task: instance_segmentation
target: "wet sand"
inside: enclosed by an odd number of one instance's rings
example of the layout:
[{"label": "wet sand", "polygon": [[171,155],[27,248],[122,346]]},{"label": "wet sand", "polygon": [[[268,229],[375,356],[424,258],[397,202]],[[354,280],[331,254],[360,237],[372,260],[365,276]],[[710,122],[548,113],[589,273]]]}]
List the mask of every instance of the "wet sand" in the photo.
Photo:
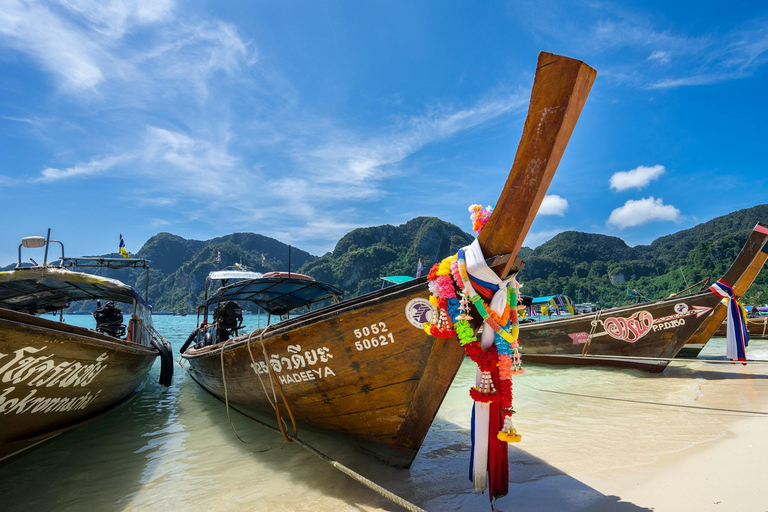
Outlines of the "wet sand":
[{"label": "wet sand", "polygon": [[[768,416],[634,403],[560,394],[551,391],[663,403],[768,412],[768,364],[732,365],[695,360],[675,362],[660,376],[629,370],[528,365],[526,373],[515,380],[516,424],[524,439],[510,449],[510,494],[496,502],[496,510],[621,511],[656,510],[768,510],[768,492],[763,491],[764,461],[768,460]],[[357,483],[299,447],[282,443],[282,438],[235,414],[232,423],[246,443],[240,443],[231,431],[223,405],[180,371],[169,391],[150,382],[133,402],[0,469],[1,510],[157,510],[394,511],[402,509]],[[474,492],[468,478],[470,400],[467,389],[474,377],[472,363],[467,361],[460,371],[411,469],[393,469],[366,455],[348,441],[304,428],[299,434],[303,440],[402,497],[429,511],[490,510],[488,497]],[[194,324],[194,317],[159,318],[158,327],[178,347]],[[768,341],[753,341],[748,357],[768,360]],[[723,340],[714,340],[705,348],[704,357],[724,355]],[[156,381],[160,368],[154,368],[150,378]]]}]

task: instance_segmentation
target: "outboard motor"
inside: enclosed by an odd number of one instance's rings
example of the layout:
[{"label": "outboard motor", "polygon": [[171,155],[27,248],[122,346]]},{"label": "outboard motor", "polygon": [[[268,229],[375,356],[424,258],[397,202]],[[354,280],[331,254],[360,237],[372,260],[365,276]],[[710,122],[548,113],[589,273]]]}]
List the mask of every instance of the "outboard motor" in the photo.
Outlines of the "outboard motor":
[{"label": "outboard motor", "polygon": [[234,302],[230,301],[226,301],[217,305],[213,313],[213,320],[217,327],[219,342],[227,341],[232,335],[237,336],[237,330],[241,327],[243,319],[242,312],[242,308]]},{"label": "outboard motor", "polygon": [[123,316],[121,310],[116,307],[113,301],[109,301],[102,307],[97,300],[97,308],[93,314],[96,321],[96,331],[115,337],[123,337],[126,333],[126,327],[123,323]]}]

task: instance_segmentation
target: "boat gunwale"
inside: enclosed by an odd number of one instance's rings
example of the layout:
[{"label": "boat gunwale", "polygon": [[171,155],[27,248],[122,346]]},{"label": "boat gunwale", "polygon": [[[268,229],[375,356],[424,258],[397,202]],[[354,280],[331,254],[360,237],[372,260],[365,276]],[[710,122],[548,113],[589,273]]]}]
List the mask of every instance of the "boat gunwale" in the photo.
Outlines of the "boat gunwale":
[{"label": "boat gunwale", "polygon": [[[293,330],[306,326],[302,324],[310,324],[326,320],[328,317],[337,316],[349,309],[360,309],[376,302],[380,297],[385,296],[389,299],[405,294],[413,289],[424,285],[425,299],[428,294],[426,283],[426,276],[398,285],[381,289],[344,301],[324,307],[315,311],[309,312],[276,324],[265,334],[263,339],[267,340],[288,330]],[[188,360],[220,353],[223,345],[225,351],[234,350],[248,343],[248,339],[259,329],[263,332],[265,327],[255,329],[247,333],[223,342],[197,349],[190,346],[181,356]]]},{"label": "boat gunwale", "polygon": [[[95,346],[99,346],[122,352],[127,352],[154,357],[158,355],[156,348],[129,342],[119,338],[114,338],[103,333],[84,327],[63,323],[59,321],[47,319],[40,316],[0,307],[0,322],[8,322],[22,326],[73,335],[78,338],[75,342]],[[21,318],[12,318],[15,316],[21,316]]]}]

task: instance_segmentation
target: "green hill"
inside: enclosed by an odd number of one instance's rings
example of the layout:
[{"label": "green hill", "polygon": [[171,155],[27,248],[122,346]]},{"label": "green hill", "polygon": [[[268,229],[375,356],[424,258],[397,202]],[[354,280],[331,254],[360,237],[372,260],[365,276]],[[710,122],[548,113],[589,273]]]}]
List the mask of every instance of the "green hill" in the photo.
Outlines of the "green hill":
[{"label": "green hill", "polygon": [[[706,277],[717,279],[725,272],[740,250],[757,221],[768,222],[768,204],[729,214],[653,241],[650,245],[630,247],[618,237],[570,231],[562,232],[535,249],[523,247],[519,255],[528,262],[519,277],[526,295],[538,296],[563,293],[578,301],[600,302],[604,306],[622,305],[635,301],[626,291],[634,289],[650,300],[664,297]],[[291,269],[337,286],[345,291],[346,299],[380,288],[382,275],[415,275],[418,261],[422,261],[425,275],[433,264],[471,242],[473,237],[455,225],[430,217],[420,217],[398,226],[387,225],[355,229],[339,240],[333,251],[319,257],[294,247],[291,252]],[[204,241],[190,240],[168,233],[159,233],[148,240],[135,256],[151,260],[150,300],[156,311],[193,311],[203,298],[206,275],[211,271],[240,263],[259,272],[288,270],[288,246],[275,239],[252,233],[236,233]],[[748,303],[768,303],[768,272],[763,271],[744,299]],[[145,285],[144,274],[138,271],[109,271],[97,273],[122,280],[143,291]],[[218,266],[216,260],[219,251],[222,261]],[[76,308],[91,308],[86,304]]]},{"label": "green hill", "polygon": [[[523,293],[535,296],[563,293],[579,301],[599,302],[605,306],[622,305],[634,301],[634,297],[627,294],[627,290],[636,290],[649,300],[665,297],[707,277],[715,280],[722,276],[738,254],[757,221],[768,222],[768,203],[728,214],[679,232],[659,238],[648,245],[629,247],[619,238],[604,235],[573,232],[560,233],[531,252],[519,279],[524,285]],[[768,303],[768,272],[763,270],[745,296],[745,303]]]}]

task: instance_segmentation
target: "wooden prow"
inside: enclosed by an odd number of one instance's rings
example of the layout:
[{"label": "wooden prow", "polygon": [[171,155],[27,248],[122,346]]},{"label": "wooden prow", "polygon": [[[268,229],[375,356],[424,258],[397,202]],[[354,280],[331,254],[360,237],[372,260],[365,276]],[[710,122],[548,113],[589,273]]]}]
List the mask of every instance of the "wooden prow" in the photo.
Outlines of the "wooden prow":
[{"label": "wooden prow", "polygon": [[528,113],[519,146],[503,192],[497,203],[493,213],[478,237],[484,256],[510,255],[505,264],[494,269],[501,277],[506,276],[513,267],[518,253],[542,202],[587,98],[596,75],[596,71],[581,61],[545,52],[540,52]]},{"label": "wooden prow", "polygon": [[[768,237],[768,225],[758,222],[742,250],[722,279],[733,287],[735,298],[739,299],[747,292],[768,258],[767,247]],[[722,303],[717,305],[711,315],[688,340],[688,345],[703,345],[712,337],[727,315],[727,308]]]}]

